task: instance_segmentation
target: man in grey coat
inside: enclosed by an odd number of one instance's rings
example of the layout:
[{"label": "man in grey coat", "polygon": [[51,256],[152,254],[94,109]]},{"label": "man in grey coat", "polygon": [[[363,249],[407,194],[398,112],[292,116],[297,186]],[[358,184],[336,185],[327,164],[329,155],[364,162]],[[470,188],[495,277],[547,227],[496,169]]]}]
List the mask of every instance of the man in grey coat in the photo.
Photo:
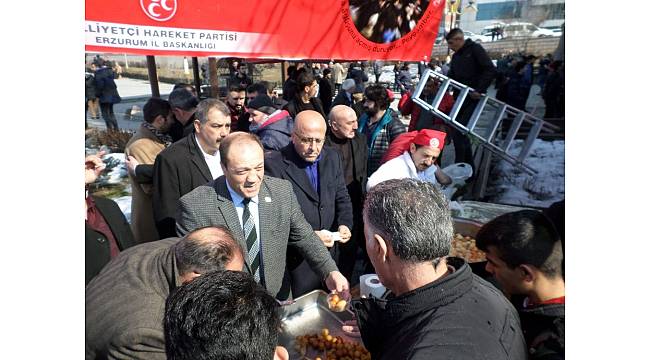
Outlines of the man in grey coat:
[{"label": "man in grey coat", "polygon": [[186,283],[203,273],[215,270],[225,270],[241,271],[243,264],[242,251],[230,232],[224,228],[216,227],[206,227],[192,232],[181,238],[171,238],[139,245],[124,251],[107,265],[86,287],[86,322],[85,359],[166,359],[163,326],[165,302],[171,291],[182,284]]},{"label": "man in grey coat", "polygon": [[305,219],[290,182],[285,180],[264,176],[264,163],[263,146],[256,136],[248,133],[236,132],[226,137],[221,143],[220,148],[221,165],[224,175],[207,184],[198,187],[180,199],[180,210],[176,220],[178,233],[182,235],[201,227],[221,225],[227,227],[233,234],[244,250],[245,269],[273,295],[277,297],[281,287],[286,265],[287,246],[297,249],[321,280],[325,280],[328,289],[342,292],[344,297],[349,297],[349,282],[339,271],[328,251]]}]

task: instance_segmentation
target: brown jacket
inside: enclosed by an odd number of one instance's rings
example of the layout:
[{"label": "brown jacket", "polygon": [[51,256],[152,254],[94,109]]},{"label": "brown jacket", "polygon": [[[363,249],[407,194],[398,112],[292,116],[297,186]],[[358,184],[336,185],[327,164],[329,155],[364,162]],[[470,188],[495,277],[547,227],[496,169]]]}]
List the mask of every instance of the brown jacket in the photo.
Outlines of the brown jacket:
[{"label": "brown jacket", "polygon": [[[153,215],[152,198],[152,184],[140,184],[129,174],[132,187],[131,220],[131,226],[137,243],[143,243],[157,240],[160,238],[156,228]],[[165,147],[164,143],[157,139],[153,133],[144,127],[140,127],[126,145],[125,156],[134,156],[140,164],[154,164],[155,158]]]},{"label": "brown jacket", "polygon": [[88,285],[85,292],[85,359],[117,359],[166,360],[163,325],[165,302],[171,291],[181,284],[172,247],[180,238],[171,238],[135,246],[122,252],[105,267]]}]

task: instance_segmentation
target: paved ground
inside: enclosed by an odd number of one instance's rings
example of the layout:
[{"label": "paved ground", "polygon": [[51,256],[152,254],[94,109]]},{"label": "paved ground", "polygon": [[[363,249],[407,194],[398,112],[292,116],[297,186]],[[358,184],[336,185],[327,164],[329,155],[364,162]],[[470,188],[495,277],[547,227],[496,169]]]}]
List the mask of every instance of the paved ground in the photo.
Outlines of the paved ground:
[{"label": "paved ground", "polygon": [[[119,93],[122,98],[122,102],[114,105],[114,112],[120,129],[127,129],[134,130],[138,128],[141,120],[131,121],[129,116],[125,116],[126,112],[131,110],[134,105],[141,109],[148,98],[151,97],[151,91],[149,81],[121,77],[123,78],[115,80]],[[104,129],[106,128],[105,122],[101,119],[91,119],[88,114],[88,123],[89,127]],[[162,97],[166,99],[173,87],[173,84],[159,83],[159,89]]]}]

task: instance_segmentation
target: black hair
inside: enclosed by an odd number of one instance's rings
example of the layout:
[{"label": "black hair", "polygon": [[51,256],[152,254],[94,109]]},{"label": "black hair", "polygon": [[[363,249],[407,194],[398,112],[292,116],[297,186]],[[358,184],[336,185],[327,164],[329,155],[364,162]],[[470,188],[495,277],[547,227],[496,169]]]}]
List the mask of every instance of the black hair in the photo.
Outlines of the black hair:
[{"label": "black hair", "polygon": [[192,90],[194,89],[192,85],[187,83],[182,83],[176,83],[173,88],[172,91],[177,89],[180,88],[191,88]]},{"label": "black hair", "polygon": [[287,74],[289,78],[293,79],[297,70],[297,66],[295,65],[291,65],[287,67]]},{"label": "black hair", "polygon": [[549,278],[554,278],[562,275],[562,264],[563,256],[560,238],[552,222],[541,212],[533,210],[523,210],[499,216],[482,226],[476,236],[476,244],[479,249],[486,251],[488,246],[493,246],[498,250],[500,258],[511,268],[526,264],[534,266]]},{"label": "black hair", "polygon": [[257,82],[250,85],[246,88],[246,92],[249,93],[257,93],[258,95],[262,95],[262,94],[266,95],[267,91],[267,87],[262,83],[261,82]]},{"label": "black hair", "polygon": [[169,360],[272,360],[278,341],[280,326],[279,305],[273,297],[247,273],[234,271],[215,271],[203,275],[180,287],[167,298],[164,319],[164,328],[166,355]]},{"label": "black hair", "polygon": [[246,88],[240,85],[234,84],[230,86],[228,90],[230,92],[245,92],[246,90]]},{"label": "black hair", "polygon": [[304,70],[306,71],[301,72],[297,77],[298,92],[295,94],[297,95],[300,93],[304,92],[304,88],[311,85],[315,80],[314,74],[310,71]]},{"label": "black hair", "polygon": [[143,113],[144,119],[147,123],[151,124],[155,120],[157,116],[167,117],[171,111],[171,107],[168,101],[159,98],[153,97],[147,101],[143,107]]},{"label": "black hair", "polygon": [[453,28],[455,29],[451,29],[450,31],[445,37],[446,40],[449,40],[458,35],[460,35],[464,36],[464,35],[463,31],[459,28]]},{"label": "black hair", "polygon": [[386,88],[381,85],[377,84],[369,85],[365,90],[365,97],[369,100],[373,101],[379,109],[383,110],[387,109],[390,104],[390,100]]}]

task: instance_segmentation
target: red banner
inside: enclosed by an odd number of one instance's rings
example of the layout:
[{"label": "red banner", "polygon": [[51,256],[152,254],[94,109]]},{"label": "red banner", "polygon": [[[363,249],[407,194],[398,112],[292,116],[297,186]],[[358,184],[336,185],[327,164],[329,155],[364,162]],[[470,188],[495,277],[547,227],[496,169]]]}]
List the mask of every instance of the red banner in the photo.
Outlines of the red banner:
[{"label": "red banner", "polygon": [[240,0],[115,0],[108,2],[104,0],[86,0],[85,47],[87,51],[155,55],[204,56],[281,59],[403,60],[408,61],[429,60],[444,5],[444,0]]}]

